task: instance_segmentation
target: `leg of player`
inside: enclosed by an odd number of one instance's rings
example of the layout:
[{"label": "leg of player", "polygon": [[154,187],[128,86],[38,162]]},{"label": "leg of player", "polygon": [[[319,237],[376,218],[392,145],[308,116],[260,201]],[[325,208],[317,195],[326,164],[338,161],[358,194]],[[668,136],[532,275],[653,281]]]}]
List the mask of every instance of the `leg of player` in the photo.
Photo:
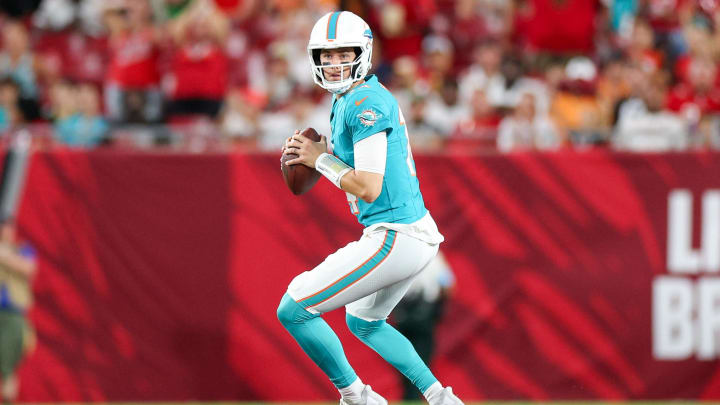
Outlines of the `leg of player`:
[{"label": "leg of player", "polygon": [[431,405],[463,405],[462,401],[452,393],[452,387],[443,387],[419,356],[409,341],[399,332],[384,320],[365,320],[354,316],[347,313],[346,318],[349,329],[363,342],[379,354],[388,362],[407,377],[420,390]]},{"label": "leg of player", "polygon": [[340,341],[320,315],[368,296],[381,289],[412,277],[424,266],[435,253],[436,247],[422,251],[418,253],[418,240],[394,231],[379,231],[364,236],[358,241],[352,242],[329,256],[313,270],[302,273],[291,282],[278,310],[278,318],[312,360],[323,370],[340,392],[345,404],[387,404],[385,400],[361,382],[347,361]]},{"label": "leg of player", "polygon": [[[323,371],[341,394],[341,405],[386,405],[387,401],[362,382],[348,362],[340,341],[335,333],[319,315],[344,305],[348,302],[371,292],[356,292],[363,283],[357,284],[350,289],[342,287],[345,293],[336,294],[338,288],[347,282],[348,269],[362,270],[358,264],[367,261],[367,257],[382,251],[377,247],[387,245],[386,241],[364,238],[359,241],[351,243],[330,256],[313,270],[302,273],[292,281],[278,308],[277,314],[280,321],[305,352]],[[350,278],[355,276],[349,273]],[[347,296],[350,291],[353,295]]]},{"label": "leg of player", "polygon": [[278,317],[281,322],[305,352],[325,373],[341,394],[341,405],[387,405],[387,401],[372,390],[370,386],[364,384],[354,371],[347,360],[340,341],[337,336],[319,314],[312,314],[300,305],[287,294],[285,294],[278,309]]},{"label": "leg of player", "polygon": [[[420,390],[431,405],[463,405],[462,401],[452,393],[452,387],[443,387],[417,353],[409,340],[389,324],[385,320],[409,288],[413,278],[401,281],[346,306],[346,321],[351,332],[408,378]],[[437,250],[437,246],[433,246],[433,256]],[[419,245],[416,252],[421,251]],[[420,245],[425,242],[417,241]]]}]

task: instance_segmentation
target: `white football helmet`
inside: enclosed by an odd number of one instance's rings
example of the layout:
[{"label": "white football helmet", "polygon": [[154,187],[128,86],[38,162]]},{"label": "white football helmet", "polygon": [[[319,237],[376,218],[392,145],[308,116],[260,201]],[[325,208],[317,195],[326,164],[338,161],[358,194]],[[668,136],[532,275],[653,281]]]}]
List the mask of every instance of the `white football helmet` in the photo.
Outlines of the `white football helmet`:
[{"label": "white football helmet", "polygon": [[[310,40],[307,48],[315,83],[334,94],[341,94],[347,91],[354,82],[364,79],[371,67],[372,47],[372,33],[367,23],[353,12],[343,11],[341,12],[332,12],[325,15],[318,20],[311,31]],[[321,49],[345,48],[346,47],[355,48],[356,56],[354,62],[334,65],[322,65],[320,61],[320,53]],[[350,69],[351,74],[347,79],[343,79],[344,75],[337,81],[326,80],[322,68],[338,67]]]}]

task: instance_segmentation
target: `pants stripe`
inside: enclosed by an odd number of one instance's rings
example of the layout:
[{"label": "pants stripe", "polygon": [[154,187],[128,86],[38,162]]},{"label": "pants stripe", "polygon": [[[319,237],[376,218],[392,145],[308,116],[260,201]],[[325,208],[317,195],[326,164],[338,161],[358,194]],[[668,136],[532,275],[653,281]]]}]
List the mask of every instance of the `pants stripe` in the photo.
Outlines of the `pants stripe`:
[{"label": "pants stripe", "polygon": [[397,231],[387,230],[384,240],[380,248],[368,259],[350,272],[331,284],[325,288],[307,297],[301,299],[296,302],[306,308],[320,304],[330,299],[351,286],[369,274],[381,264],[389,255],[395,243]]}]

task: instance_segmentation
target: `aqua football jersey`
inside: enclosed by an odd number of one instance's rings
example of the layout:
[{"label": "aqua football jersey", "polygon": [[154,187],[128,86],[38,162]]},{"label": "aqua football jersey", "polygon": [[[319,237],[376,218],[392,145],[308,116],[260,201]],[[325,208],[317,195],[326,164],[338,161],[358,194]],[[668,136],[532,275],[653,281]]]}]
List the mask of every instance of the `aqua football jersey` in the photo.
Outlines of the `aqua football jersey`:
[{"label": "aqua football jersey", "polygon": [[366,227],[378,223],[396,223],[409,224],[421,219],[427,212],[419,187],[404,118],[393,95],[379,83],[375,75],[368,75],[363,84],[357,86],[339,98],[335,97],[330,117],[332,132],[331,140],[334,155],[350,166],[354,167],[354,143],[385,130],[387,137],[387,158],[381,194],[373,203],[367,203],[348,193],[351,211],[358,216],[358,221]]}]

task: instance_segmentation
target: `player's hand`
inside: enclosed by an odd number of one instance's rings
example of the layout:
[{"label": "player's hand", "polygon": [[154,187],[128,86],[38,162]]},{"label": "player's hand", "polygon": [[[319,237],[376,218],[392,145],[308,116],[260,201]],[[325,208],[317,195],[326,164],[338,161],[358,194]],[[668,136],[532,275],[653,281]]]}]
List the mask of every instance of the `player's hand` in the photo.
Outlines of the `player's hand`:
[{"label": "player's hand", "polygon": [[285,146],[283,154],[298,154],[297,158],[290,160],[285,163],[288,165],[303,164],[314,169],[315,165],[315,162],[320,155],[327,152],[327,141],[325,136],[321,136],[321,140],[318,142],[314,142],[301,134],[296,130],[292,137],[286,140]]},{"label": "player's hand", "polygon": [[[293,139],[292,136],[287,138],[286,139],[282,147],[281,148],[281,154],[285,155],[285,151],[289,149],[289,144],[292,140]],[[295,135],[297,135],[301,132],[298,130],[296,130],[295,129],[293,137]],[[295,151],[291,151],[288,153],[296,153]]]}]

